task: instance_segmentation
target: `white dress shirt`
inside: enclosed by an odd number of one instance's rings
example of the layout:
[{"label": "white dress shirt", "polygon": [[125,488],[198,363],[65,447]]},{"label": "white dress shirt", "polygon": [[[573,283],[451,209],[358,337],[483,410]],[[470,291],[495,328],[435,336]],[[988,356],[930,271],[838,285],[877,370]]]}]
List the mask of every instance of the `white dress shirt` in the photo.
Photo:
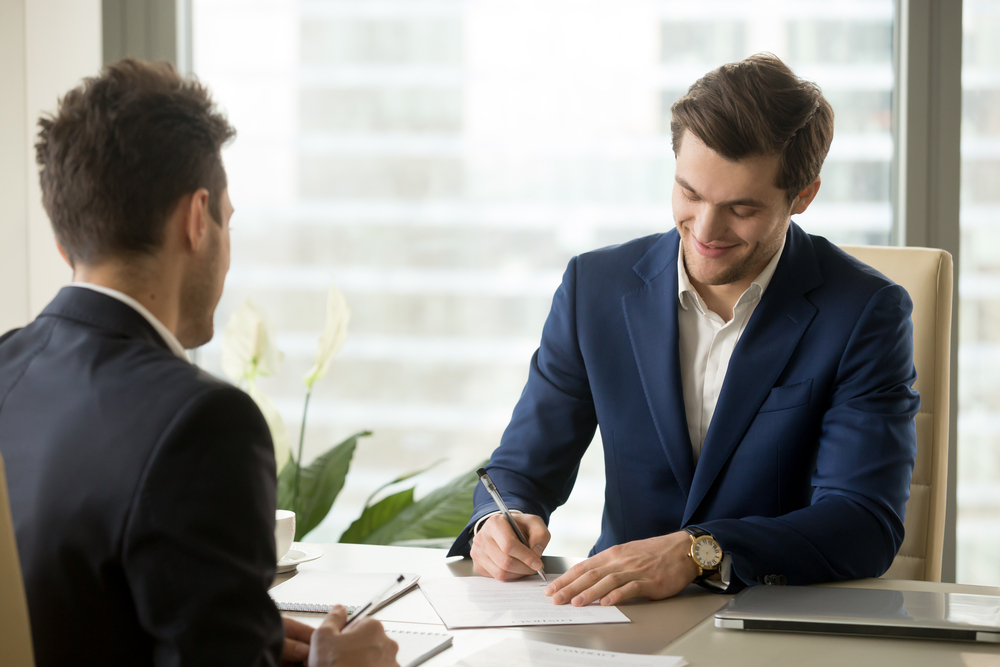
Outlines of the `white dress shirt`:
[{"label": "white dress shirt", "polygon": [[[774,256],[738,299],[729,322],[707,308],[704,300],[691,283],[683,262],[683,244],[677,250],[679,353],[684,404],[694,458],[697,465],[707,432],[710,426],[733,352],[772,277],[784,247],[783,243]],[[721,582],[708,579],[705,583],[720,588],[729,588],[732,556],[725,554],[720,567]]]},{"label": "white dress shirt", "polygon": [[703,299],[691,283],[683,262],[683,245],[679,246],[677,263],[678,281],[679,354],[685,411],[695,462],[699,459],[702,447],[713,416],[733,352],[772,277],[783,250],[784,242],[774,256],[739,298],[733,310],[732,318],[726,322],[716,313],[708,309]]},{"label": "white dress shirt", "polygon": [[149,311],[137,301],[131,297],[117,290],[85,282],[75,282],[70,286],[88,289],[107,295],[129,306],[146,319],[149,323],[163,339],[174,354],[185,361],[190,362],[183,347],[172,332],[168,329]]}]

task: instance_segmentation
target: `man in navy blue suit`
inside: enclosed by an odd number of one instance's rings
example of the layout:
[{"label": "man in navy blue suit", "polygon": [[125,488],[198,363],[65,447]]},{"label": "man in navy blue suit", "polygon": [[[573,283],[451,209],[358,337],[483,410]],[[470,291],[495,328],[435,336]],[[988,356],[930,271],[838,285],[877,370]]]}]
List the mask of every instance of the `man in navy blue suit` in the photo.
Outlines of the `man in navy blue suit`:
[{"label": "man in navy blue suit", "polygon": [[728,592],[752,584],[798,584],[876,576],[886,572],[902,542],[904,513],[916,450],[914,417],[919,407],[912,356],[911,302],[905,290],[820,237],[806,234],[790,218],[807,210],[820,188],[820,170],[832,140],[834,113],[816,85],[799,79],[778,58],[764,53],[710,72],[672,107],[672,142],[677,161],[672,203],[676,229],[585,254],[570,260],[531,364],[527,384],[488,469],[531,545],[522,546],[483,489],[477,489],[474,515],[451,552],[471,555],[478,573],[506,581],[535,572],[549,537],[547,518],[570,494],[582,455],[599,427],[604,448],[606,490],[601,534],[589,557],[547,586],[556,604],[615,604],[631,597],[666,598],[694,582]]}]

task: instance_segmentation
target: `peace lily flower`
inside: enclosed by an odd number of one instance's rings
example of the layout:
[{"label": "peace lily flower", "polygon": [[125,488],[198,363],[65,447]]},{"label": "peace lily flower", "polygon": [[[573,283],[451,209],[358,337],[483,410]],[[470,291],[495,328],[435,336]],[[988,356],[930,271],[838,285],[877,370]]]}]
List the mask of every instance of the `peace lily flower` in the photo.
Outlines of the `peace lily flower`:
[{"label": "peace lily flower", "polygon": [[275,375],[283,359],[283,355],[274,344],[275,337],[259,310],[248,299],[232,314],[225,328],[222,343],[222,370],[237,386],[246,380],[248,393],[258,406],[264,416],[272,436],[277,472],[281,471],[290,458],[290,438],[280,413],[270,398],[257,388],[255,380],[259,376]]},{"label": "peace lily flower", "polygon": [[303,379],[310,392],[314,382],[323,377],[326,373],[334,356],[342,349],[347,336],[347,327],[350,320],[351,312],[344,295],[336,286],[332,286],[327,296],[326,319],[323,332],[319,341],[317,352],[312,366]]},{"label": "peace lily flower", "polygon": [[275,455],[276,469],[279,474],[290,458],[290,438],[280,413],[272,400],[251,383],[248,388],[248,393],[258,406],[263,415],[271,433]]},{"label": "peace lily flower", "polygon": [[319,341],[316,355],[312,366],[303,379],[307,389],[305,400],[297,454],[295,460],[297,465],[293,491],[292,507],[297,509],[306,423],[309,403],[314,382],[326,375],[333,357],[342,349],[347,336],[347,327],[350,320],[350,309],[342,292],[334,284],[328,292],[325,325]]},{"label": "peace lily flower", "polygon": [[222,343],[222,370],[231,379],[238,384],[245,379],[252,385],[257,376],[265,376],[274,375],[283,360],[283,355],[277,348],[274,342],[274,336],[262,314],[248,298],[231,316],[225,328]]}]

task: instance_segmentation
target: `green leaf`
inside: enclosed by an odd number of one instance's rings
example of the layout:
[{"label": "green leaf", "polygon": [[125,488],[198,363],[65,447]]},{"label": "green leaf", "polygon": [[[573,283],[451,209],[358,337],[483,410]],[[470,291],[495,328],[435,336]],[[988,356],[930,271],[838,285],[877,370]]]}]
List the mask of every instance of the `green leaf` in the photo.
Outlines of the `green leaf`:
[{"label": "green leaf", "polygon": [[435,490],[419,501],[409,506],[364,539],[365,544],[391,544],[406,540],[421,540],[436,538],[456,537],[467,524],[473,510],[472,495],[478,480],[476,469],[483,466],[485,462],[478,465],[472,470],[452,480],[447,484]]},{"label": "green leaf", "polygon": [[299,490],[297,507],[291,507],[297,461],[289,460],[279,475],[278,494],[278,507],[285,509],[293,509],[296,513],[296,540],[300,540],[325,518],[338,494],[342,490],[358,438],[371,435],[371,431],[364,431],[353,435],[331,449],[313,461],[309,466],[301,468],[299,482]]},{"label": "green leaf", "polygon": [[386,497],[372,506],[367,506],[359,518],[353,522],[340,538],[339,543],[363,543],[368,536],[396,516],[407,507],[414,503],[414,487]]},{"label": "green leaf", "polygon": [[421,469],[407,473],[405,473],[390,481],[385,483],[379,487],[366,499],[365,506],[367,508],[375,497],[383,490],[388,487],[407,480],[429,470],[445,460],[446,459],[439,459],[439,460]]}]

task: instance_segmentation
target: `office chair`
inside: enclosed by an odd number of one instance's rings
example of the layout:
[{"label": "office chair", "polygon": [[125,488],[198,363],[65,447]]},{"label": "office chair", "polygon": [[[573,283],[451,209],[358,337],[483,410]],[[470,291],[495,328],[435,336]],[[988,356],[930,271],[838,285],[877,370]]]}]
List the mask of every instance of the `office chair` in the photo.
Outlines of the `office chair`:
[{"label": "office chair", "polygon": [[904,542],[884,578],[941,582],[948,467],[950,387],[950,361],[953,267],[952,257],[948,252],[937,249],[905,247],[841,246],[844,251],[873,267],[907,290],[913,302],[914,362],[918,376],[914,387],[921,395],[921,405],[916,421],[918,451],[907,504]]}]

